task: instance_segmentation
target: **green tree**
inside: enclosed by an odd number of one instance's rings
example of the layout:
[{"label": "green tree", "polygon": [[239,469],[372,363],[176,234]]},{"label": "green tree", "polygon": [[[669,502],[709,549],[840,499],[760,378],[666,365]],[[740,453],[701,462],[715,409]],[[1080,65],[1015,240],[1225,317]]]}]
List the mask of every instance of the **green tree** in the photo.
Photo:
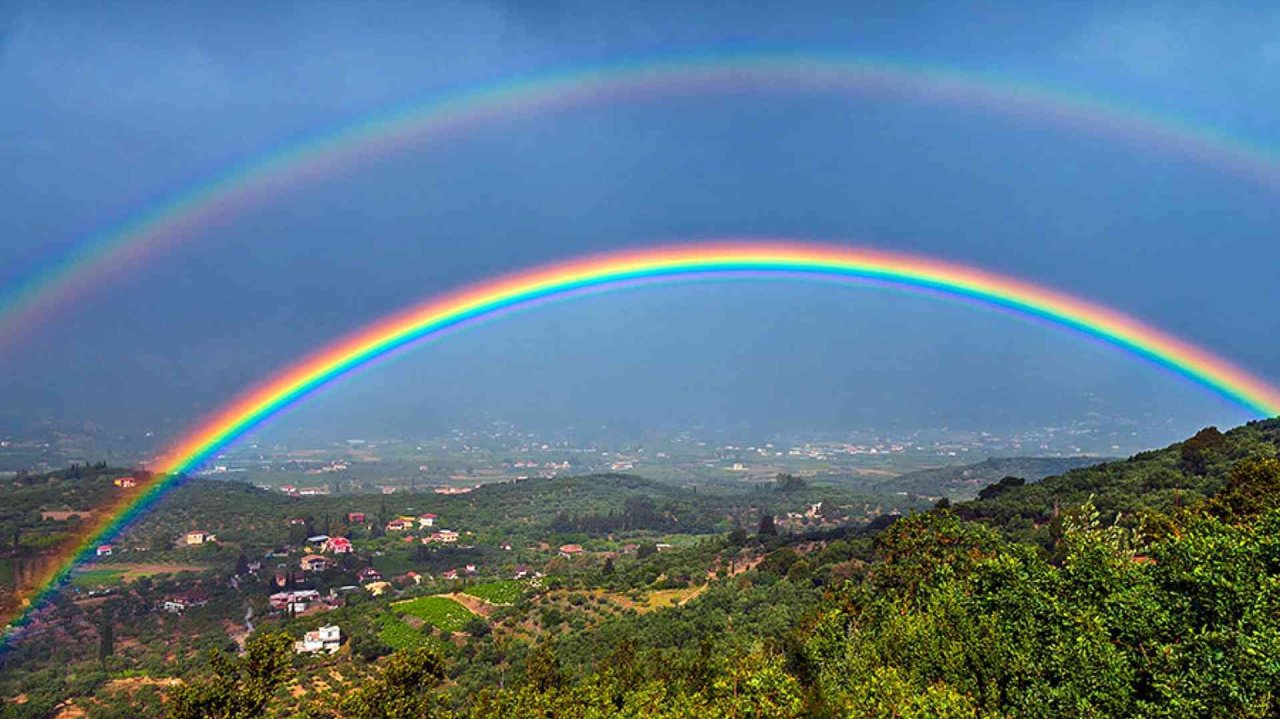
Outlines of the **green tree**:
[{"label": "green tree", "polygon": [[1216,427],[1210,426],[1200,431],[1194,436],[1182,443],[1180,450],[1182,468],[1186,471],[1198,475],[1202,475],[1207,473],[1212,463],[1221,459],[1229,444],[1227,438]]},{"label": "green tree", "polygon": [[1249,458],[1236,463],[1229,472],[1227,486],[1207,503],[1210,511],[1226,520],[1244,520],[1253,518],[1271,509],[1280,508],[1280,459],[1270,458]]},{"label": "green tree", "polygon": [[113,655],[115,646],[114,639],[114,629],[112,617],[109,612],[104,610],[101,617],[99,627],[99,661],[105,663],[106,659]]},{"label": "green tree", "polygon": [[789,493],[802,490],[808,487],[808,483],[803,479],[792,474],[778,474],[775,481],[775,486],[777,491],[785,493]]},{"label": "green tree", "polygon": [[176,687],[172,694],[168,713],[169,719],[255,719],[264,715],[275,691],[292,677],[291,653],[292,639],[285,633],[258,633],[247,639],[244,657],[230,656],[218,650],[212,652],[210,658],[212,676],[203,682]]},{"label": "green tree", "polygon": [[564,679],[559,660],[554,651],[548,643],[544,642],[535,647],[526,661],[524,679],[525,684],[541,694],[547,692],[564,685]]},{"label": "green tree", "polygon": [[379,674],[348,694],[341,703],[343,714],[350,719],[399,719],[403,717],[423,718],[435,716],[438,704],[429,691],[444,675],[444,660],[437,650],[429,647],[416,647],[393,653],[387,658]]},{"label": "green tree", "polygon": [[769,536],[775,536],[778,534],[774,518],[772,514],[767,513],[761,516],[758,531],[758,535],[762,537]]}]

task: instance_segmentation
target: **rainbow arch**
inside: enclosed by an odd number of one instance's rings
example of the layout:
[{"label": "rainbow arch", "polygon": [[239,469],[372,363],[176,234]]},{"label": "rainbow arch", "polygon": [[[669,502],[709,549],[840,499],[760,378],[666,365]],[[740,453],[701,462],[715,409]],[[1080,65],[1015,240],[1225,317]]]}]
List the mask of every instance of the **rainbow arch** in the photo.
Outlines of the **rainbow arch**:
[{"label": "rainbow arch", "polygon": [[[1280,389],[1217,356],[1112,309],[1011,277],[930,258],[875,250],[780,241],[731,241],[666,247],[579,258],[475,284],[382,319],[321,350],[243,394],[197,426],[159,461],[157,477],[130,503],[115,508],[85,536],[63,564],[50,574],[31,606],[36,607],[66,579],[74,567],[91,556],[95,547],[121,531],[191,470],[264,421],[335,380],[397,350],[466,324],[494,318],[508,311],[590,291],[604,291],[640,283],[720,277],[806,277],[839,281],[889,284],[965,299],[1087,334],[1180,375],[1260,415],[1280,414]],[[11,628],[31,615],[30,609]]]},{"label": "rainbow arch", "polygon": [[738,90],[883,95],[948,106],[959,106],[1058,125],[1165,151],[1244,177],[1272,189],[1280,189],[1280,156],[1270,149],[1170,117],[1000,76],[931,65],[808,53],[714,54],[602,65],[504,82],[454,94],[289,144],[222,173],[91,239],[57,264],[0,294],[0,348],[38,321],[101,284],[102,279],[141,263],[163,248],[189,238],[213,224],[286,189],[416,144],[514,115],[540,113],[592,104],[640,102],[656,97]]}]

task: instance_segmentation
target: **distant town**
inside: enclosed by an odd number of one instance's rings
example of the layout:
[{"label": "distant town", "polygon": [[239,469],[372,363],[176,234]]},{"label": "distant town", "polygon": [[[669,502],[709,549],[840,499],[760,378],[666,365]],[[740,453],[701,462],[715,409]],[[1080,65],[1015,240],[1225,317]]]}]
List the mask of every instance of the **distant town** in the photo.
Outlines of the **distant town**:
[{"label": "distant town", "polygon": [[[762,436],[724,430],[690,430],[648,433],[642,438],[580,439],[567,432],[548,434],[497,421],[424,439],[357,437],[338,440],[264,438],[237,446],[211,460],[200,472],[203,476],[232,478],[300,496],[432,490],[442,494],[465,492],[484,483],[606,472],[632,473],[686,483],[719,484],[769,481],[779,473],[853,480],[892,476],[923,468],[967,463],[993,456],[1117,456],[1145,446],[1129,419],[1098,416],[1065,424],[1002,432],[957,428],[882,430],[774,434]],[[156,433],[115,437],[100,428],[50,430],[0,438],[0,472],[44,471],[107,456],[117,463],[147,466],[164,445]]]}]

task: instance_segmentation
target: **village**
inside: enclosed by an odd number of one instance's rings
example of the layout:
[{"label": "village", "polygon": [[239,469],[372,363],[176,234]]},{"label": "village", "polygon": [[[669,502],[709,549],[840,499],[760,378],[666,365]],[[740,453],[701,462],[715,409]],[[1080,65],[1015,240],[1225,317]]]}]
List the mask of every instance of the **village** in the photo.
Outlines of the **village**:
[{"label": "village", "polygon": [[[436,513],[401,514],[376,524],[372,513],[351,510],[343,515],[349,536],[307,533],[299,542],[284,542],[252,558],[241,553],[229,578],[213,573],[187,574],[179,589],[155,600],[153,611],[180,618],[189,612],[209,606],[213,594],[231,588],[240,593],[259,587],[267,594],[261,610],[249,609],[257,619],[306,620],[356,604],[361,597],[390,601],[393,606],[424,597],[463,597],[473,603],[486,588],[500,588],[499,595],[515,594],[543,587],[549,571],[573,572],[573,567],[610,566],[616,558],[671,551],[676,545],[665,541],[624,541],[612,543],[613,549],[589,549],[576,541],[556,545],[541,540],[518,547],[508,540],[480,549],[473,542],[474,532],[447,528]],[[336,653],[350,637],[339,624],[322,624],[306,632],[294,645],[295,654],[322,655]],[[173,539],[172,550],[178,557],[186,553],[230,548],[215,532],[192,528]],[[130,567],[128,554],[151,552],[147,547],[103,544],[96,547],[97,568]],[[378,568],[390,554],[409,555],[441,569],[435,571],[408,569],[393,572]],[[294,535],[313,524],[311,517],[291,517],[283,520],[284,530]],[[487,565],[477,558],[448,563],[449,556],[472,557],[476,552],[497,558]],[[83,592],[90,601],[117,592],[109,587]],[[240,644],[248,631],[232,633]],[[466,588],[479,585],[480,593]]]}]

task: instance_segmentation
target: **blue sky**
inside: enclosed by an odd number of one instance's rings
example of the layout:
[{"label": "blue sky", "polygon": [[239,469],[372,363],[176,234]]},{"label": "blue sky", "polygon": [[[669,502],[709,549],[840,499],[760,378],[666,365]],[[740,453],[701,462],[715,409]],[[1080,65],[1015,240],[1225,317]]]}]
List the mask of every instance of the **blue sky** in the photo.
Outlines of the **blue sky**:
[{"label": "blue sky", "polygon": [[[21,351],[0,358],[0,389],[8,415],[129,424],[183,423],[330,338],[410,302],[496,273],[589,251],[720,236],[779,236],[861,243],[945,257],[1025,277],[1119,307],[1280,381],[1280,301],[1277,192],[1181,157],[1026,120],[884,98],[744,95],[681,98],[509,118],[296,188],[209,228],[25,337]],[[463,88],[589,64],[717,51],[788,50],[875,57],[992,73],[1140,107],[1274,147],[1280,98],[1280,11],[1263,3],[1222,8],[1190,3],[372,3],[368,4],[16,3],[0,8],[0,207],[0,283],[25,278],[104,229],[195,183],[294,140]],[[769,283],[646,290],[566,304],[473,330],[360,375],[289,417],[299,425],[436,429],[480,413],[544,425],[733,423],[788,429],[896,423],[1009,426],[1063,422],[1093,411],[1136,417],[1178,433],[1208,423],[1233,424],[1248,415],[1177,379],[1073,336],[1000,316],[891,293]]]}]

